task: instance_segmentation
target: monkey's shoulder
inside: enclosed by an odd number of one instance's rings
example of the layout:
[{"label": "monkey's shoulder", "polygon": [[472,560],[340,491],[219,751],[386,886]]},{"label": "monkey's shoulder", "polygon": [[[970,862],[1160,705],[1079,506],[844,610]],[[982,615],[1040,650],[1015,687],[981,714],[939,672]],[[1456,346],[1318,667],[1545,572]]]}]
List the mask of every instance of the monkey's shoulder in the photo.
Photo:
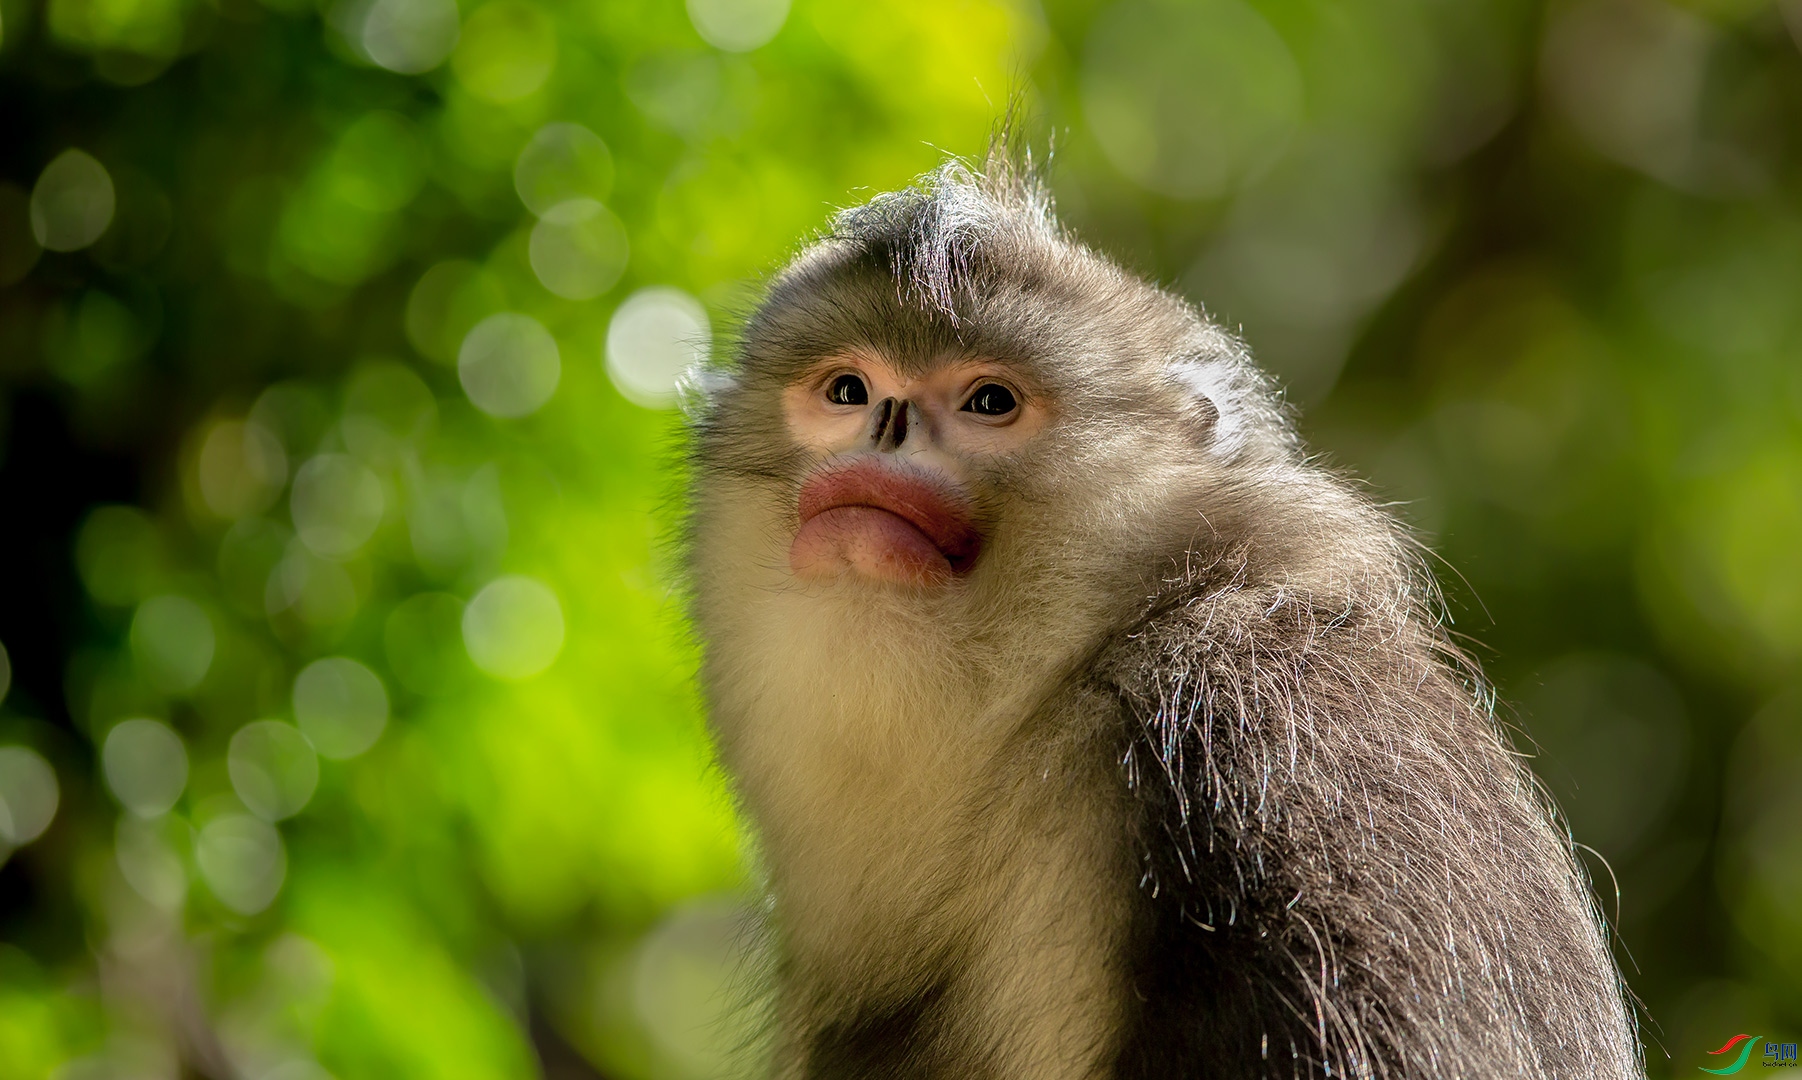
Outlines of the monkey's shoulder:
[{"label": "monkey's shoulder", "polygon": [[1100,681],[1133,710],[1152,708],[1179,698],[1232,688],[1282,691],[1272,705],[1304,695],[1352,693],[1380,686],[1411,687],[1414,692],[1465,697],[1473,689],[1470,669],[1439,627],[1407,596],[1395,592],[1361,595],[1338,591],[1322,594],[1284,584],[1233,582],[1180,584],[1154,599],[1141,618],[1101,650],[1093,670]]},{"label": "monkey's shoulder", "polygon": [[[1347,791],[1400,807],[1422,802],[1457,804],[1460,789],[1475,781],[1490,790],[1519,788],[1520,771],[1495,721],[1488,696],[1476,672],[1445,642],[1442,630],[1402,603],[1315,596],[1273,583],[1198,590],[1160,607],[1109,646],[1094,669],[1096,683],[1115,711],[1114,736],[1129,786],[1143,803],[1175,813],[1186,829],[1196,808],[1258,807],[1257,821],[1229,812],[1219,822],[1240,841],[1291,828],[1318,810],[1350,813]],[[1426,775],[1437,782],[1417,791],[1414,783]]]}]

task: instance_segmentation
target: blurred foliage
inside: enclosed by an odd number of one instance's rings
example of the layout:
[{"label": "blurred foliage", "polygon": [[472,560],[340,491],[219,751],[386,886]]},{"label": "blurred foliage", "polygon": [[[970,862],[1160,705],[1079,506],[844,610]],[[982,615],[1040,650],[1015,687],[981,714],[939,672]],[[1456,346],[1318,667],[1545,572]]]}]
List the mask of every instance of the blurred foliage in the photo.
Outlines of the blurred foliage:
[{"label": "blurred foliage", "polygon": [[705,745],[667,544],[677,483],[673,380],[754,297],[757,279],[838,206],[983,146],[997,112],[1019,90],[1066,217],[1088,240],[1204,303],[1281,375],[1314,443],[1393,500],[1445,557],[1453,610],[1592,864],[1644,1014],[1653,1074],[1683,1073],[1734,1032],[1802,1029],[1802,85],[1802,5],[1751,0],[1352,0],[925,0],[883,6],[836,0],[603,0],[0,0],[0,558],[0,1077],[710,1077],[756,1055],[725,993],[754,891],[745,844]]}]

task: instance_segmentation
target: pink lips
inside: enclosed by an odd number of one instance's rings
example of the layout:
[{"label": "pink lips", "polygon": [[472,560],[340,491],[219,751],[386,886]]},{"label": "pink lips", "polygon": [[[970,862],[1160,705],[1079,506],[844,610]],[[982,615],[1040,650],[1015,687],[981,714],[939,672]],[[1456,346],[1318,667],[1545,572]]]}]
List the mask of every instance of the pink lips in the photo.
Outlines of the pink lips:
[{"label": "pink lips", "polygon": [[946,484],[866,458],[848,466],[824,468],[808,479],[801,489],[798,506],[801,526],[790,549],[790,566],[799,576],[824,579],[849,569],[877,578],[922,585],[942,583],[972,570],[981,542],[966,502]]}]

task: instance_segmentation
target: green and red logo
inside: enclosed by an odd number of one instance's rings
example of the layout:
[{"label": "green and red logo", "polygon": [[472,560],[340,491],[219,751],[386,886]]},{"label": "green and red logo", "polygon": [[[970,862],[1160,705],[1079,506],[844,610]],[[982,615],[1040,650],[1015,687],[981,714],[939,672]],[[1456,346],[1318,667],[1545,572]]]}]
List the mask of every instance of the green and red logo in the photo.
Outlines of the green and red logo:
[{"label": "green and red logo", "polygon": [[[1718,1049],[1707,1052],[1712,1056],[1726,1055],[1738,1048],[1737,1058],[1730,1064],[1719,1068],[1699,1067],[1702,1072],[1718,1075],[1729,1075],[1739,1073],[1747,1064],[1754,1049],[1765,1037],[1740,1034],[1730,1039]],[[1765,1042],[1763,1066],[1768,1067],[1797,1067],[1798,1059],[1797,1043],[1783,1043]]]}]

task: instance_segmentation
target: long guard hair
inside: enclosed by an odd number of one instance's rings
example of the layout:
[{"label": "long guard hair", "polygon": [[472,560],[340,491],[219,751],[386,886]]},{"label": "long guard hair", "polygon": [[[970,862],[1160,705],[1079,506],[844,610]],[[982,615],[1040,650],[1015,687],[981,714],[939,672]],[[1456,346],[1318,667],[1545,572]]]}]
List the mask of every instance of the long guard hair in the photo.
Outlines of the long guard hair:
[{"label": "long guard hair", "polygon": [[[1349,483],[1307,459],[1281,398],[1238,341],[1185,302],[1129,274],[1067,235],[1032,167],[998,151],[979,169],[952,162],[911,188],[846,211],[772,283],[731,364],[715,372],[696,412],[691,560],[707,692],[722,755],[766,847],[781,960],[777,1073],[786,1078],[1092,1076],[1137,1080],[1215,1077],[1626,1077],[1642,1075],[1638,1037],[1586,878],[1540,789],[1501,736],[1489,690],[1444,630],[1436,589],[1408,532]],[[803,462],[779,429],[775,395],[805,365],[844,348],[874,349],[922,369],[944,355],[1001,356],[1025,365],[1055,395],[1060,416],[1032,459],[998,464],[987,479],[988,563],[950,596],[821,597],[785,582],[780,552]]]}]

